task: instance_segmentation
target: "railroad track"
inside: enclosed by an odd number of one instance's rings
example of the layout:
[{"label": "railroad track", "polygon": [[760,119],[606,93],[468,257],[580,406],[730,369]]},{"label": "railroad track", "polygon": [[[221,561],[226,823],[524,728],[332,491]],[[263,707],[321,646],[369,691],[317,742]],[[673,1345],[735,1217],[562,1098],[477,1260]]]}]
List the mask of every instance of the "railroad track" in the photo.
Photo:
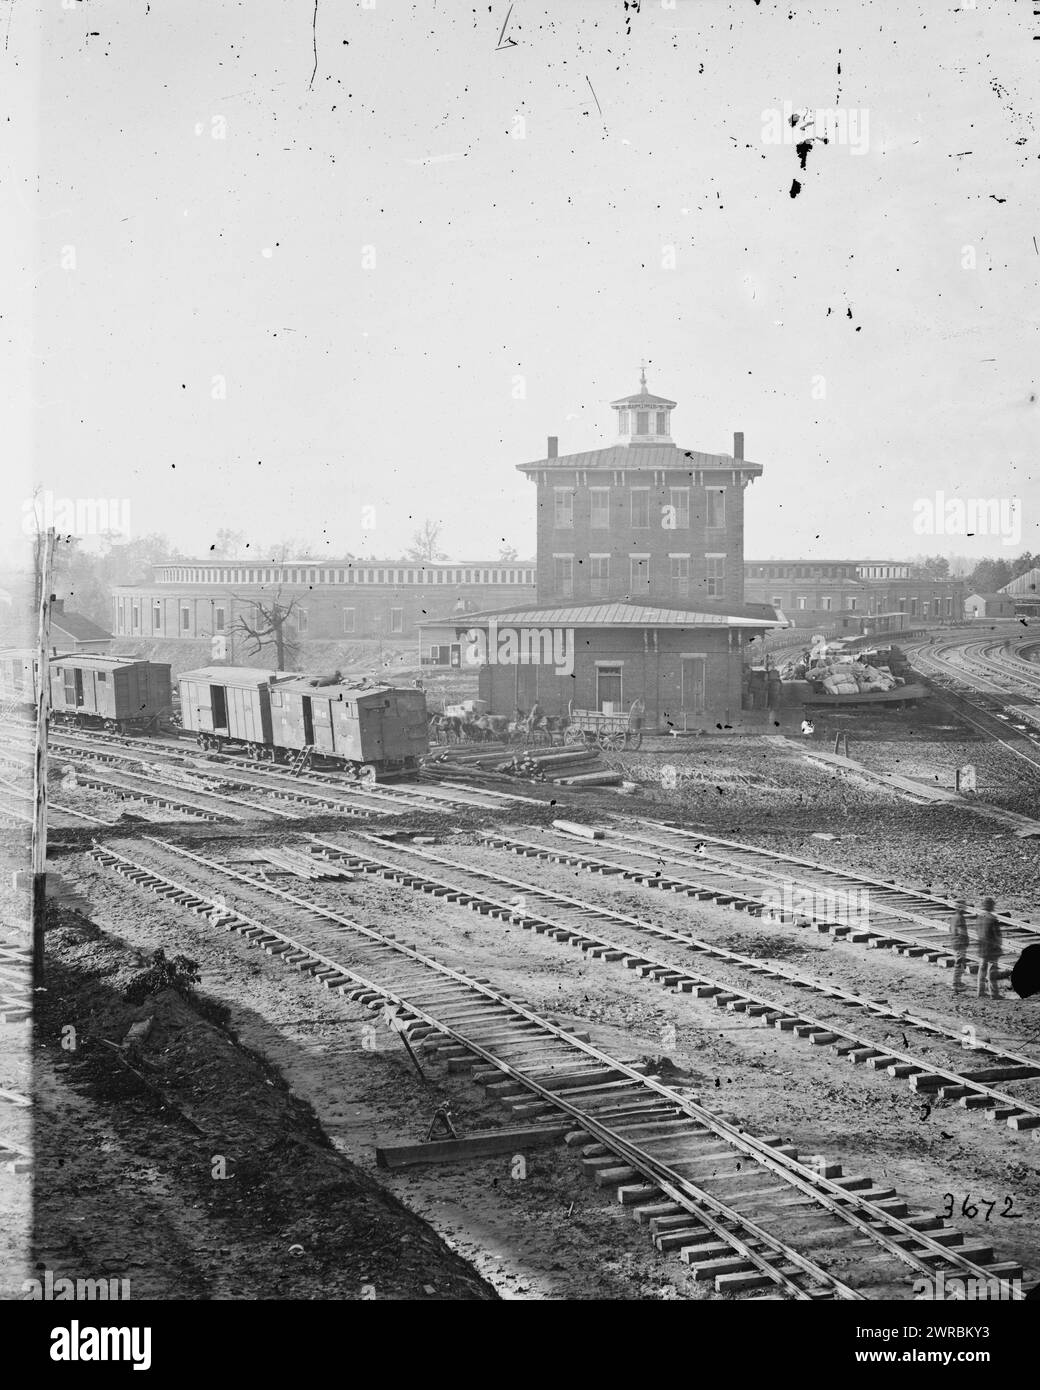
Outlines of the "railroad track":
[{"label": "railroad track", "polygon": [[[175,878],[168,863],[148,863],[97,845],[97,861],[131,882],[245,939],[326,986],[381,1013],[410,1043],[471,1064],[475,1078],[493,1087],[523,1116],[563,1113],[575,1125],[568,1139],[582,1152],[583,1167],[643,1219],[660,1250],[678,1252],[699,1279],[712,1280],[718,1292],[768,1291],[774,1297],[829,1301],[910,1296],[907,1280],[936,1277],[988,1280],[1006,1298],[1021,1298],[1021,1265],[995,1261],[992,1247],[965,1245],[963,1234],[932,1213],[913,1215],[895,1192],[859,1175],[848,1177],[818,1155],[808,1163],[776,1136],[756,1137],[664,1081],[604,1051],[484,982],[453,969],[384,932],[178,846],[147,836],[152,855],[184,865]],[[296,922],[292,933],[225,904],[207,889],[233,882],[285,907]],[[348,965],[298,933],[318,926],[345,944],[351,958]],[[183,881],[185,874],[205,880],[207,888]]]},{"label": "railroad track", "polygon": [[[949,948],[948,925],[954,901],[862,874],[718,836],[639,818],[633,830],[605,829],[603,840],[594,843],[631,857],[633,863],[650,861],[657,866],[649,876],[666,876],[663,870],[673,866],[701,876],[705,886],[727,896],[771,903],[790,886],[794,902],[799,891],[806,893],[806,909],[800,914],[815,928],[832,930],[836,936],[875,948],[882,945],[941,966],[953,965],[954,957]],[[998,911],[1008,958],[1040,940],[1040,932],[1028,919]],[[852,906],[850,916],[843,920],[844,910],[828,914],[825,906],[830,902]],[[867,904],[863,925],[849,924],[858,905]]]},{"label": "railroad track", "polygon": [[[762,958],[748,956],[683,932],[595,903],[418,846],[389,843],[373,833],[359,837],[376,848],[362,852],[316,836],[309,837],[321,855],[356,873],[367,873],[492,917],[502,918],[599,959],[617,963],[675,993],[688,994],[818,1047],[830,1047],[838,1058],[904,1081],[925,1100],[959,1101],[961,1108],[980,1112],[1016,1131],[1040,1130],[1040,1106],[997,1086],[1040,1079],[1038,1060],[980,1038],[976,1029],[955,1030]],[[537,857],[573,864],[576,860],[502,835],[485,834],[483,843],[515,852],[537,850]],[[825,1019],[805,1010],[805,996],[812,995],[830,1011]],[[608,863],[580,861],[598,872],[613,872]],[[962,1061],[967,1044],[973,1062],[969,1068]],[[760,993],[762,980],[774,989],[772,995]],[[900,1036],[903,1047],[892,1047],[892,1034]],[[704,963],[709,961],[716,973],[705,972]]]},{"label": "railroad track", "polygon": [[[125,737],[98,730],[69,730],[62,728],[50,731],[50,746],[57,752],[87,754],[96,761],[116,764],[131,762],[150,768],[158,758],[189,765],[197,776],[207,775],[196,768],[201,758],[227,769],[221,779],[247,789],[261,792],[265,798],[363,819],[374,814],[401,815],[415,810],[434,811],[470,806],[479,809],[494,809],[503,804],[535,801],[519,794],[477,787],[465,787],[441,781],[424,771],[421,783],[353,783],[337,773],[311,770],[299,775],[275,764],[249,764],[242,755],[213,751],[201,752],[196,745],[185,740]],[[32,726],[21,722],[16,728],[25,735]]]}]

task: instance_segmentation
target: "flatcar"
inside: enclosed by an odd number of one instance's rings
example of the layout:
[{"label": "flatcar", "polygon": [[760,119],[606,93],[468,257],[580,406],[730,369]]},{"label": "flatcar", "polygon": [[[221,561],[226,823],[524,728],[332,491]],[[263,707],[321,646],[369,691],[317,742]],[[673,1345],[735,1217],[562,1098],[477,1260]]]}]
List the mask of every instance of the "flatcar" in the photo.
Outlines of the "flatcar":
[{"label": "flatcar", "polygon": [[181,726],[196,733],[201,748],[241,748],[250,758],[305,765],[318,758],[363,780],[416,769],[428,748],[426,698],[421,689],[396,687],[378,682],[332,679],[251,668],[207,667],[180,675]]}]

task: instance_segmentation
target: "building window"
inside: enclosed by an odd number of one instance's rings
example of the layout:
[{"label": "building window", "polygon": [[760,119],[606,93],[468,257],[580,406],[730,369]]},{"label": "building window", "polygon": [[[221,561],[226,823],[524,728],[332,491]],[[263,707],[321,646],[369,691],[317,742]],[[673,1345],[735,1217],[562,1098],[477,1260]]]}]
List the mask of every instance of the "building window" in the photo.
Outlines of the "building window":
[{"label": "building window", "polygon": [[135,600],[132,604],[132,628],[135,633],[140,629],[140,605]]},{"label": "building window", "polygon": [[573,580],[574,568],[573,556],[567,555],[557,555],[553,557],[554,563],[554,592],[565,597],[573,596],[574,584]]},{"label": "building window", "polygon": [[671,488],[669,492],[669,502],[675,529],[688,529],[690,522],[690,488]]},{"label": "building window", "polygon": [[918,608],[918,601],[916,597],[912,597],[910,600],[910,616],[916,619]]},{"label": "building window", "polygon": [[858,600],[854,597],[849,597],[846,602],[848,611],[856,612],[858,605]]},{"label": "building window", "polygon": [[650,524],[649,507],[650,491],[646,488],[633,488],[631,492],[631,524],[633,529],[648,529]]},{"label": "building window", "polygon": [[946,617],[952,617],[952,608],[953,604],[952,597],[948,596],[945,601],[946,607]]},{"label": "building window", "polygon": [[690,580],[690,557],[685,555],[672,555],[670,559],[671,593],[673,597],[683,598],[689,596]]},{"label": "building window", "polygon": [[822,606],[824,611],[831,611],[833,606],[833,600],[831,596],[824,596],[822,600]]},{"label": "building window", "polygon": [[[720,598],[724,596],[725,573],[725,555],[708,555],[706,559],[706,570],[707,594],[708,598]],[[800,600],[800,607],[806,606],[804,600]]]},{"label": "building window", "polygon": [[797,601],[797,605],[800,610],[805,610],[807,607],[807,599],[803,596],[799,596]]},{"label": "building window", "polygon": [[592,488],[590,492],[590,526],[594,529],[608,529],[610,524],[610,491],[606,488]]},{"label": "building window", "polygon": [[659,434],[668,434],[668,420],[669,412],[665,411],[657,411],[657,419],[656,432]]},{"label": "building window", "polygon": [[629,424],[629,412],[622,408],[618,413],[619,434],[624,434],[628,432]]},{"label": "building window", "polygon": [[302,608],[296,608],[296,622],[297,632],[302,636],[306,634],[308,630],[308,613],[306,609]]},{"label": "building window", "polygon": [[783,607],[782,596],[774,596],[770,601],[773,607],[779,609]]},{"label": "building window", "polygon": [[344,634],[351,634],[355,632],[355,628],[356,610],[351,607],[343,609],[343,630]]},{"label": "building window", "polygon": [[391,633],[401,633],[403,630],[403,608],[391,608],[390,613],[390,629]]},{"label": "building window", "polygon": [[216,606],[214,610],[214,632],[221,633],[225,631],[225,608],[222,606]]},{"label": "building window", "polygon": [[725,525],[725,491],[721,489],[708,489],[706,496],[706,524],[709,529],[723,529]]},{"label": "building window", "polygon": [[162,600],[154,600],[152,607],[152,624],[153,632],[157,632],[161,630],[162,624]]},{"label": "building window", "polygon": [[590,592],[593,597],[605,597],[609,594],[610,560],[609,555],[590,555],[589,561],[590,567]]},{"label": "building window", "polygon": [[649,422],[650,412],[646,411],[636,411],[636,435],[649,435]]},{"label": "building window", "polygon": [[190,607],[184,604],[181,608],[181,628],[182,632],[188,631],[190,627]]},{"label": "building window", "polygon": [[650,555],[630,555],[630,594],[635,595],[643,595],[648,590],[650,583]]}]

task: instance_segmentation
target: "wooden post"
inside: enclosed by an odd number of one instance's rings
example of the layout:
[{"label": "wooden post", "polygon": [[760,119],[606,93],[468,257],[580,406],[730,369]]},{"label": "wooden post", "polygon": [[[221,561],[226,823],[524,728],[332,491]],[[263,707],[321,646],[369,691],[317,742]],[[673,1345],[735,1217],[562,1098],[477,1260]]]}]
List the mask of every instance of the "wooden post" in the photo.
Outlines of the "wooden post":
[{"label": "wooden post", "polygon": [[47,753],[50,700],[49,661],[52,568],[55,539],[54,528],[49,528],[45,536],[39,580],[39,618],[37,664],[37,718],[33,784],[34,802],[31,849],[32,898],[31,903],[32,961],[34,989],[44,987],[44,925],[46,906],[47,814]]}]

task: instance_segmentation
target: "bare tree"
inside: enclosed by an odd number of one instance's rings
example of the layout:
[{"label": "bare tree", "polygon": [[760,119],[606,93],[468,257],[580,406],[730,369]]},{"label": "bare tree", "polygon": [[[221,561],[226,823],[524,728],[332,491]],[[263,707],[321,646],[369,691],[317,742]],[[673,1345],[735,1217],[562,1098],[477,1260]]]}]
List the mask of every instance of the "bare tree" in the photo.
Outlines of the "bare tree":
[{"label": "bare tree", "polygon": [[[277,670],[282,671],[294,669],[299,653],[296,627],[289,621],[298,607],[295,597],[283,604],[280,588],[270,600],[246,599],[232,595],[245,611],[239,611],[229,628],[229,632],[241,634],[251,646],[246,649],[249,655],[258,655],[267,648],[274,647]],[[245,616],[251,608],[252,617]]]},{"label": "bare tree", "polygon": [[405,556],[411,562],[426,562],[447,559],[446,553],[440,549],[439,542],[442,526],[441,522],[434,522],[427,518],[424,522],[422,528],[413,534],[411,547]]}]

